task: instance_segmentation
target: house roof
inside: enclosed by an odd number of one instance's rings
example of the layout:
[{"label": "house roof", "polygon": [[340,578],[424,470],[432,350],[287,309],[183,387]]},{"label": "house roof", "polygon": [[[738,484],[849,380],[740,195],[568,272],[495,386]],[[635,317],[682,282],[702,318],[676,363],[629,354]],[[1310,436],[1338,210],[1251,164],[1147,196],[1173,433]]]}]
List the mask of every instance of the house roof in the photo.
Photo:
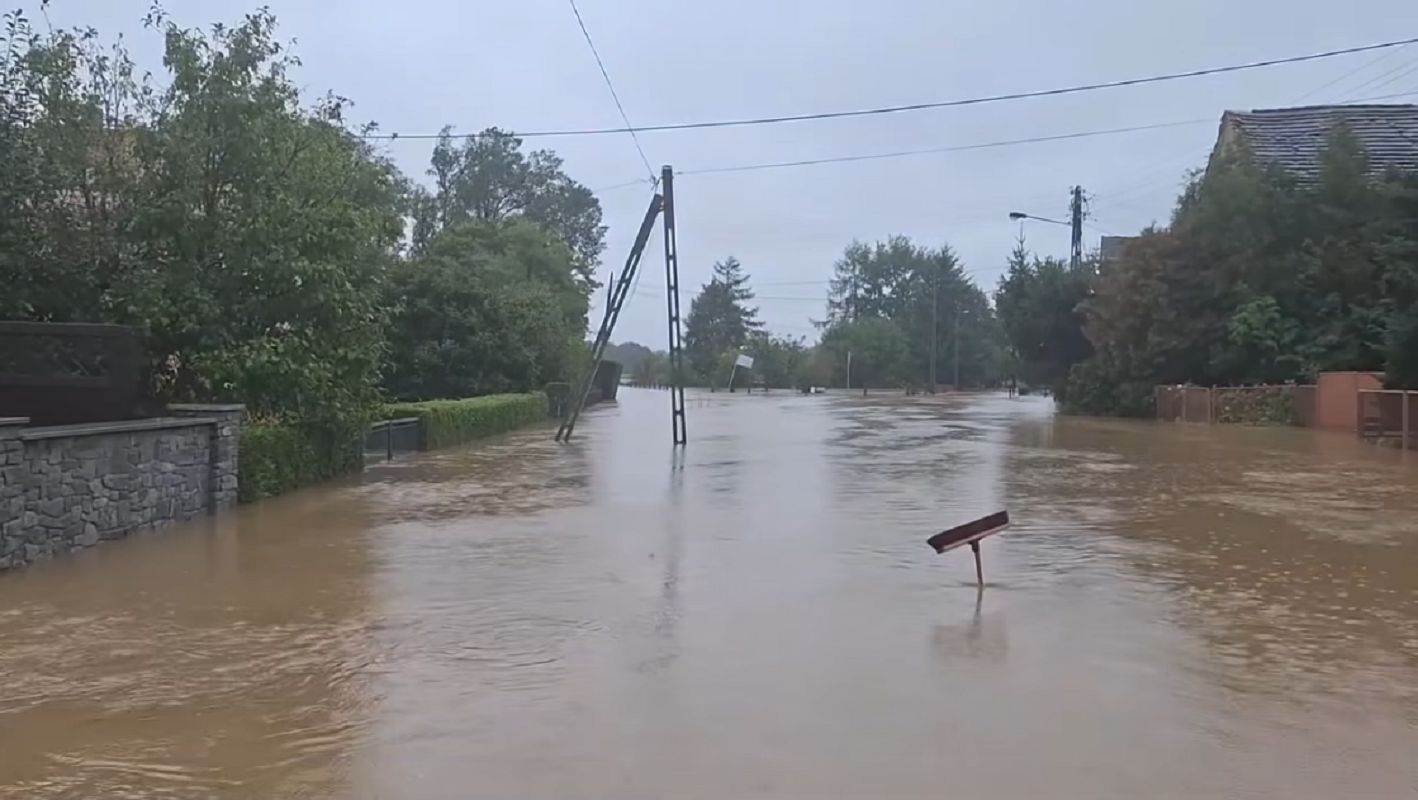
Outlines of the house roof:
[{"label": "house roof", "polygon": [[1418,172],[1418,105],[1344,105],[1261,110],[1246,112],[1228,111],[1223,115],[1218,148],[1225,146],[1228,132],[1241,136],[1258,161],[1277,165],[1304,181],[1317,179],[1323,151],[1334,128],[1342,124],[1355,136],[1367,154],[1372,172],[1379,173],[1392,169]]},{"label": "house roof", "polygon": [[1100,241],[1100,258],[1104,261],[1113,261],[1121,258],[1128,244],[1139,237],[1133,236],[1121,236],[1103,235]]}]

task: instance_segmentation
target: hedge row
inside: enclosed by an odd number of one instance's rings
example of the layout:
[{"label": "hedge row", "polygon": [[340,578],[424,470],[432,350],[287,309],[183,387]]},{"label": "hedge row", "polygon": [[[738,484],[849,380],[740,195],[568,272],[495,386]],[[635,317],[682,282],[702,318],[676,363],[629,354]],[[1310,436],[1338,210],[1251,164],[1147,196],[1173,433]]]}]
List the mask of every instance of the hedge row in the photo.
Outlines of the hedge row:
[{"label": "hedge row", "polygon": [[278,495],[335,477],[359,471],[363,466],[363,438],[359,429],[328,427],[269,421],[248,420],[242,431],[239,447],[239,501],[245,503]]},{"label": "hedge row", "polygon": [[494,395],[454,400],[440,400],[393,404],[385,407],[386,416],[391,419],[415,417],[420,418],[422,433],[421,448],[427,450],[450,446],[517,428],[544,419],[548,416],[548,402],[546,393],[535,393]]}]

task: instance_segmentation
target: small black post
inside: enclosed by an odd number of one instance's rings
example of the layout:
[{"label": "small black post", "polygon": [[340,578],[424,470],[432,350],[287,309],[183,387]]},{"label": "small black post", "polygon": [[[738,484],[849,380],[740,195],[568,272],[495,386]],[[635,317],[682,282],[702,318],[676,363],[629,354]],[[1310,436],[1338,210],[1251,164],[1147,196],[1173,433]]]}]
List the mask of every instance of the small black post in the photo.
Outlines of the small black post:
[{"label": "small black post", "polygon": [[392,435],[393,426],[392,424],[392,420],[385,420],[386,440],[386,461],[392,461],[393,454]]},{"label": "small black post", "polygon": [[981,554],[981,550],[979,541],[970,542],[970,546],[974,557],[977,576],[977,582],[979,587],[983,590],[984,584],[982,571]]}]

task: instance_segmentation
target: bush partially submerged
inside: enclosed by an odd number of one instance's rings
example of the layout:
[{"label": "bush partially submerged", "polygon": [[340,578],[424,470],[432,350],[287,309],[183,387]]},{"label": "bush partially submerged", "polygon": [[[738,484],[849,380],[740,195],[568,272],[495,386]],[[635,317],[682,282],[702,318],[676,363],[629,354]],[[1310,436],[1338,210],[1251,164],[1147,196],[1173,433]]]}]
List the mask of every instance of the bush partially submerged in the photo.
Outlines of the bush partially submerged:
[{"label": "bush partially submerged", "polygon": [[247,421],[242,431],[239,448],[239,500],[244,503],[278,495],[335,477],[359,471],[362,467],[362,426],[305,424],[267,420]]},{"label": "bush partially submerged", "polygon": [[547,396],[541,392],[495,395],[453,400],[436,400],[412,403],[393,404],[386,407],[386,416],[392,419],[414,417],[420,418],[422,431],[421,448],[426,450],[445,447],[485,437],[517,428],[544,419],[548,416]]}]

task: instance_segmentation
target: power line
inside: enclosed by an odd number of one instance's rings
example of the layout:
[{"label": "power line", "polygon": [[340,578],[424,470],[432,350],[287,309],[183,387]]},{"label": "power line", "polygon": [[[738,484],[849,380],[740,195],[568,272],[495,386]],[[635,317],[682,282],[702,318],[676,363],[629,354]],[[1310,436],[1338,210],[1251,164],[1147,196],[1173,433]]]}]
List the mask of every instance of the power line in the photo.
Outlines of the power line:
[{"label": "power line", "polygon": [[[1134,78],[1031,91],[939,101],[839,111],[636,126],[627,123],[621,128],[556,129],[515,133],[520,137],[579,136],[765,125],[805,121],[871,116],[934,109],[959,107],[1073,94],[1216,75],[1319,60],[1410,45],[1418,42],[1418,37],[1409,38],[1303,55]],[[370,134],[365,138],[438,138],[442,134]]]},{"label": "power line", "polygon": [[1347,103],[1359,102],[1353,98],[1360,92],[1377,90],[1392,81],[1384,81],[1382,80],[1408,68],[1418,62],[1418,58],[1404,62],[1350,89],[1351,94],[1342,102]]},{"label": "power line", "polygon": [[1405,78],[1413,74],[1418,71],[1418,60],[1408,62],[1411,66],[1402,72],[1376,85],[1372,86],[1371,91],[1375,91]]},{"label": "power line", "polygon": [[587,28],[576,4],[575,0],[568,0],[570,6],[578,24],[598,66],[615,104],[621,118],[652,181],[656,179],[654,170],[639,140],[634,128],[630,122],[620,99],[602,59]]},{"label": "power line", "polygon": [[[904,157],[1007,147],[1149,131],[1177,127],[1215,123],[1213,118],[1193,119],[1108,129],[1084,131],[943,147],[864,154],[856,154],[800,160],[749,164],[682,170],[677,173],[683,176],[719,174],[898,158]],[[1153,188],[1156,176],[1167,170],[1163,169],[1150,171],[1143,181],[1108,195],[1099,196],[1105,203],[1143,188]],[[1413,96],[1418,92],[1410,91],[1350,101],[1344,105]],[[647,179],[637,179],[593,190],[598,193],[648,184]],[[1167,163],[1211,150],[1212,145],[1208,144],[1200,148],[1188,148],[1187,153],[1179,153],[1157,163]]]},{"label": "power line", "polygon": [[1213,122],[1209,119],[1196,119],[1128,127],[1078,132],[1009,140],[1004,140],[944,147],[866,154],[850,155],[791,161],[775,162],[686,170],[678,174],[684,175],[699,175],[754,171],[760,170],[906,157],[910,156],[975,150],[1049,142],[1144,131]]},{"label": "power line", "polygon": [[1358,68],[1348,71],[1336,78],[1292,100],[1292,105],[1297,104],[1326,90],[1386,60],[1394,55],[1398,51],[1388,51],[1374,59],[1366,62]]}]

